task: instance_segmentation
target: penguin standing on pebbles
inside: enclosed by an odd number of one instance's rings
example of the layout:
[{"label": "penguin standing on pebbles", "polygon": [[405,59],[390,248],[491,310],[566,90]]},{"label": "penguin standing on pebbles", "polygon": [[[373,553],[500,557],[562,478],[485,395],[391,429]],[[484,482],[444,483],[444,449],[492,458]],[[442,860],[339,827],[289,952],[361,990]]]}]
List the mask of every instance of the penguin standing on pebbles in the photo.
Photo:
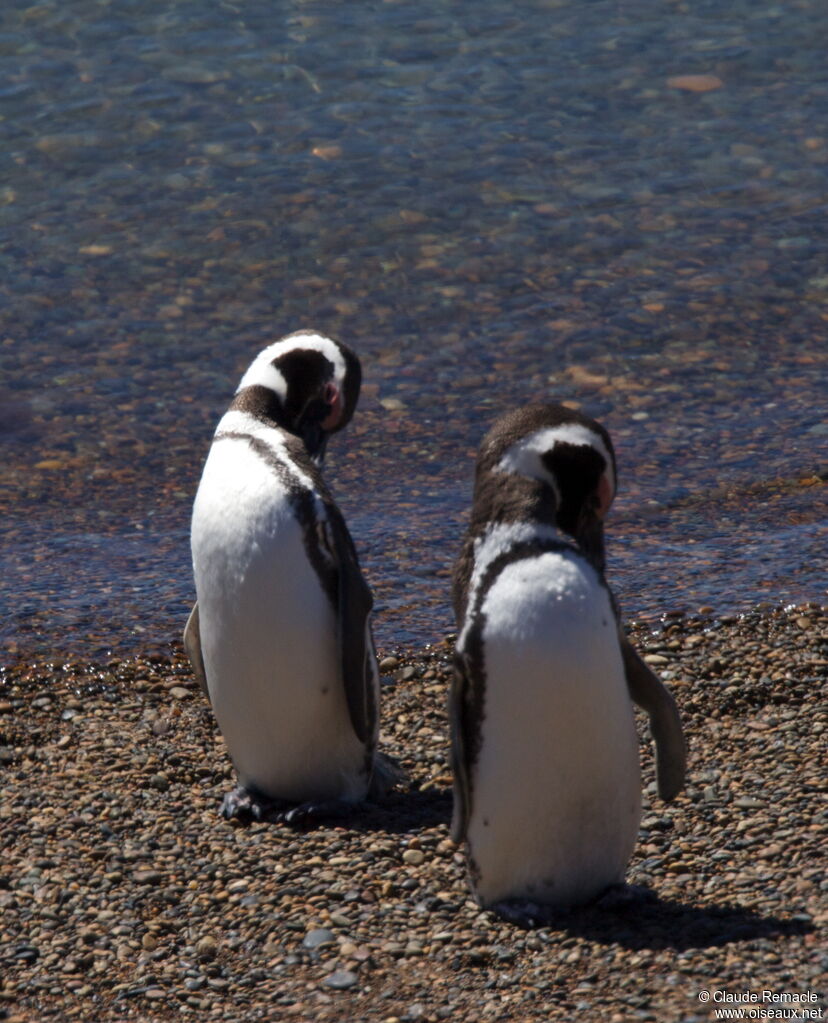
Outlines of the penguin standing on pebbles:
[{"label": "penguin standing on pebbles", "polygon": [[318,470],[329,435],[345,427],[353,414],[360,390],[361,368],[357,356],[345,345],[314,332],[298,332],[270,345],[252,362],[214,436],[193,507],[191,541],[197,599],[183,639],[195,672],[209,698],[240,782],[224,799],[223,816],[298,822],[311,816],[335,813],[381,791],[398,779],[389,763],[375,752],[378,734],[379,677],[370,623],[372,595],[362,575],[349,531]]},{"label": "penguin standing on pebbles", "polygon": [[467,840],[471,884],[479,904],[525,925],[542,921],[555,911],[590,901],[623,879],[636,842],[641,812],[641,783],[638,746],[631,697],[648,711],[657,747],[659,787],[662,797],[671,799],[684,784],[685,746],[675,701],[625,639],[604,574],[603,519],[616,493],[615,456],[609,435],[598,422],[565,407],[551,404],[526,407],[499,419],[482,442],[477,462],[473,507],[468,534],[454,570],[453,595],[459,630],[450,705],[454,794],[453,841]]}]

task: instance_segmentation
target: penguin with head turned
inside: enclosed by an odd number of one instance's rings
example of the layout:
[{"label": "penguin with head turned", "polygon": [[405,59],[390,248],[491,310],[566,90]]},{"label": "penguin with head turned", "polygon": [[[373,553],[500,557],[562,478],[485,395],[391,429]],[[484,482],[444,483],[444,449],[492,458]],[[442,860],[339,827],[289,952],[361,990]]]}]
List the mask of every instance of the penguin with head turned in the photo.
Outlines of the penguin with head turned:
[{"label": "penguin with head turned", "polygon": [[399,780],[392,766],[376,752],[379,718],[379,676],[370,623],[372,595],[362,575],[351,535],[318,470],[330,435],[347,425],[357,404],[361,379],[360,360],[346,345],[311,331],[293,333],[264,349],[251,363],[215,432],[193,506],[191,542],[197,600],[184,631],[185,648],[211,704],[240,782],[224,799],[223,815],[294,822],[343,810]]},{"label": "penguin with head turned", "polygon": [[617,490],[615,456],[609,433],[595,420],[559,404],[524,407],[497,420],[482,442],[478,456],[470,526],[453,574],[453,597],[459,630],[450,705],[454,806],[452,839],[467,842],[470,880],[478,903],[524,925],[540,922],[556,912],[590,901],[622,881],[636,842],[641,813],[641,782],[638,746],[631,698],[648,712],[656,744],[659,791],[663,798],[672,799],[684,785],[685,747],[679,715],[672,697],[630,646],[621,628],[615,603],[604,577],[603,520]]}]

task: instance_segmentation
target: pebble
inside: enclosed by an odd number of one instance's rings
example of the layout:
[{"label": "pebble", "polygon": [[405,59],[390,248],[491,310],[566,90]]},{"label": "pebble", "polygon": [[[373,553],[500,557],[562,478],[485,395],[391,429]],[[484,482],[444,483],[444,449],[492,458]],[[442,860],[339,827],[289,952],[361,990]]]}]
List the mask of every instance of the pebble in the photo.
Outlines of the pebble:
[{"label": "pebble", "polygon": [[702,93],[722,88],[724,83],[718,76],[711,74],[685,74],[671,77],[667,79],[668,86],[675,89],[698,93]]},{"label": "pebble", "polygon": [[400,399],[392,397],[389,397],[380,399],[380,403],[385,410],[391,412],[405,411],[406,407],[405,403]]},{"label": "pebble", "polygon": [[215,938],[206,934],[198,940],[195,946],[195,952],[199,959],[204,960],[212,959],[216,956],[218,948],[218,944]]},{"label": "pebble", "polygon": [[303,941],[303,946],[307,949],[312,950],[336,943],[336,935],[331,930],[325,929],[315,929],[308,932]]},{"label": "pebble", "polygon": [[164,69],[160,74],[169,81],[186,84],[211,84],[225,80],[228,76],[227,72],[219,71],[207,66],[198,64],[175,63]]},{"label": "pebble", "polygon": [[345,990],[355,986],[358,982],[358,977],[356,973],[346,970],[338,970],[326,976],[323,983],[328,987],[338,990]]},{"label": "pebble", "polygon": [[326,161],[339,159],[342,155],[343,151],[341,147],[337,145],[318,145],[311,148],[311,153],[316,157]]},{"label": "pebble", "polygon": [[155,870],[138,870],[132,875],[135,882],[142,885],[159,885],[164,879],[164,875]]}]

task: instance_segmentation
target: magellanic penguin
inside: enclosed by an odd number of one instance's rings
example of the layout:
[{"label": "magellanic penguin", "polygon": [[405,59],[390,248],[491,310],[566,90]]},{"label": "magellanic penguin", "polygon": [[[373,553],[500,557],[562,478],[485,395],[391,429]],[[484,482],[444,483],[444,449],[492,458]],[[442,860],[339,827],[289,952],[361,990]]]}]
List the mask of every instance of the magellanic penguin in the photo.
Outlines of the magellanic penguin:
[{"label": "magellanic penguin", "polygon": [[194,503],[191,539],[197,601],[185,630],[185,645],[196,675],[207,693],[237,773],[239,786],[224,798],[223,815],[296,822],[313,815],[332,813],[380,792],[399,778],[389,763],[377,753],[379,676],[370,623],[372,595],[362,575],[350,533],[318,470],[329,435],[348,424],[358,400],[362,372],[358,358],[346,345],[310,331],[291,334],[265,348],[250,365],[216,430]]},{"label": "magellanic penguin", "polygon": [[499,418],[482,442],[477,460],[473,506],[468,533],[453,573],[453,597],[459,630],[450,705],[454,806],[452,839],[467,842],[470,880],[478,903],[520,923],[540,922],[556,911],[586,903],[623,879],[637,839],[641,806],[639,753],[631,697],[648,711],[658,749],[659,787],[664,798],[672,798],[684,784],[685,749],[680,720],[672,697],[634,651],[621,630],[613,598],[604,578],[603,520],[616,492],[614,449],[607,431],[591,418],[558,404],[529,406]]}]

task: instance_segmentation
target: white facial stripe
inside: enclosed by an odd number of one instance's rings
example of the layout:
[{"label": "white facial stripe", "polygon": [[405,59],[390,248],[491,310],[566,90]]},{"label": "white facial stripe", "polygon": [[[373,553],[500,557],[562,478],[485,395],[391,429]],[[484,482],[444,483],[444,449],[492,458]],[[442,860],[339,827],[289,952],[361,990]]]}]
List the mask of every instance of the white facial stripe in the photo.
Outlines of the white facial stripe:
[{"label": "white facial stripe", "polygon": [[287,393],[287,383],[282,373],[273,366],[271,360],[266,358],[267,352],[262,352],[254,361],[245,373],[236,392],[248,387],[257,385],[265,387],[276,393],[282,402],[286,401]]},{"label": "white facial stripe", "polygon": [[516,474],[543,481],[551,485],[556,494],[556,499],[560,499],[555,480],[543,463],[542,456],[553,449],[556,443],[564,443],[592,447],[605,459],[607,477],[611,485],[614,497],[616,486],[612,459],[601,436],[589,428],[579,423],[568,423],[553,427],[547,427],[533,432],[511,446],[503,455],[498,465],[498,469],[503,472]]},{"label": "white facial stripe", "polygon": [[248,386],[258,385],[267,387],[276,392],[283,401],[286,399],[287,387],[284,377],[272,364],[276,358],[293,350],[302,349],[320,352],[334,365],[334,378],[339,389],[343,388],[346,369],[345,361],[338,346],[330,339],[319,334],[307,333],[288,337],[273,343],[262,351],[253,361],[241,380],[238,390]]}]

